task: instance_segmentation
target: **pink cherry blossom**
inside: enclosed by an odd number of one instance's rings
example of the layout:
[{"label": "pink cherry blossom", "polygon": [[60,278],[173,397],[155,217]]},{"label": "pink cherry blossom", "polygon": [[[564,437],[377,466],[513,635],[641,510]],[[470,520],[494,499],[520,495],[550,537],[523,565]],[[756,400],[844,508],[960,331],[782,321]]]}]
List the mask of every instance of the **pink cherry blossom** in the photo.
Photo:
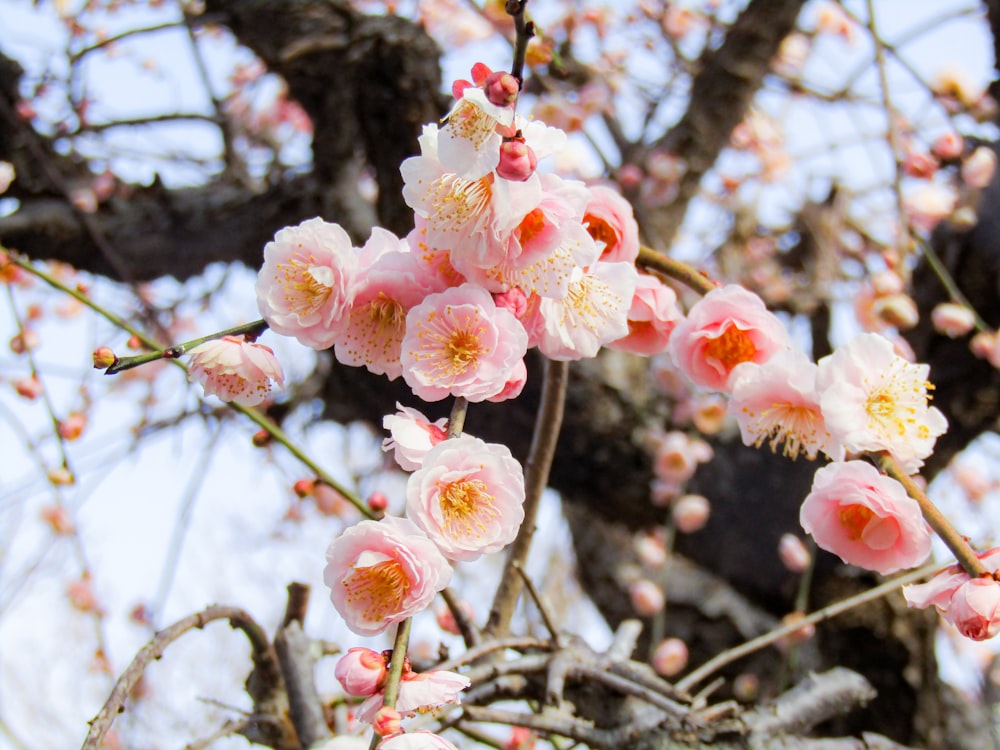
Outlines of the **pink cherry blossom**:
[{"label": "pink cherry blossom", "polygon": [[364,647],[353,647],[338,662],[335,668],[335,676],[349,696],[368,697],[381,690],[388,674],[386,663],[383,654]]},{"label": "pink cherry blossom", "polygon": [[970,187],[977,189],[983,189],[991,182],[997,166],[997,154],[990,146],[979,146],[963,161],[960,172],[963,182]]},{"label": "pink cherry blossom", "polygon": [[297,338],[302,344],[318,350],[329,348],[333,343],[350,310],[357,268],[356,253],[346,232],[338,225],[314,218],[295,226],[278,230],[273,241],[267,243],[264,249],[264,264],[259,273],[256,285],[257,303],[262,316],[276,333]]},{"label": "pink cherry blossom", "polygon": [[817,366],[800,351],[792,349],[778,352],[763,364],[747,362],[736,365],[731,376],[731,397],[728,411],[737,419],[744,444],[758,447],[767,441],[773,451],[779,443],[784,443],[783,453],[795,459],[801,450],[811,461],[821,450],[836,461],[843,458],[844,450],[832,437],[826,427],[816,387]]},{"label": "pink cherry blossom", "polygon": [[601,347],[621,338],[628,333],[628,313],[638,280],[638,274],[633,265],[628,263],[607,263],[598,261],[586,269],[578,267],[573,272],[566,297],[560,299],[532,296],[524,320],[532,341],[549,358],[559,360],[574,360],[596,356]]},{"label": "pink cherry blossom", "polygon": [[479,402],[499,394],[505,387],[527,350],[528,336],[520,322],[507,310],[497,308],[488,291],[474,284],[465,284],[429,296],[407,313],[406,333],[401,346],[401,361],[404,379],[418,397],[430,403],[450,396],[461,396],[472,402]]},{"label": "pink cherry blossom", "polygon": [[637,285],[628,314],[628,335],[609,344],[609,348],[625,351],[645,356],[649,356],[665,351],[674,328],[683,316],[677,304],[676,293],[651,274],[639,273]]},{"label": "pink cherry blossom", "polygon": [[779,558],[786,569],[794,573],[803,573],[811,563],[812,555],[809,550],[798,536],[786,532],[779,540],[778,551]]},{"label": "pink cherry blossom", "polygon": [[[385,374],[391,381],[401,376],[400,349],[405,332],[406,315],[411,308],[419,303],[430,293],[441,291],[445,286],[409,252],[397,251],[383,253],[362,270],[353,297],[353,305],[344,325],[334,340],[334,351],[338,362],[353,366],[364,366],[374,374]],[[377,229],[373,231],[373,239],[377,232],[391,233]]]},{"label": "pink cherry blossom", "polygon": [[633,263],[638,256],[639,250],[639,235],[631,204],[616,191],[606,186],[598,185],[589,187],[590,199],[585,210],[583,220],[587,225],[588,231],[595,240],[602,243],[601,260],[608,262],[620,261]]},{"label": "pink cherry blossom", "polygon": [[332,603],[352,631],[360,635],[376,635],[392,625],[426,608],[437,592],[447,586],[452,572],[450,564],[417,526],[407,519],[387,516],[379,521],[362,521],[347,529],[329,546],[323,580],[331,590]]},{"label": "pink cherry blossom", "polygon": [[500,550],[514,539],[522,521],[525,495],[523,471],[506,446],[486,443],[477,438],[464,434],[434,446],[426,455],[421,469],[411,475],[406,486],[406,514],[438,547],[448,559],[468,561]]},{"label": "pink cherry blossom", "polygon": [[937,437],[947,430],[947,422],[939,410],[928,405],[930,385],[927,381],[929,366],[910,363],[895,353],[891,342],[874,332],[858,336],[818,362],[816,383],[826,427],[836,441],[852,452],[888,451],[908,474],[917,471],[932,450]]},{"label": "pink cherry blossom", "polygon": [[226,336],[196,346],[189,352],[191,356],[188,372],[189,381],[202,383],[206,395],[214,395],[225,401],[247,406],[254,406],[261,403],[270,392],[272,381],[283,386],[283,371],[270,347],[245,341],[242,337]]},{"label": "pink cherry blossom", "polygon": [[[462,86],[457,102],[443,121],[444,125],[438,133],[438,149],[443,164],[463,179],[476,180],[492,172],[497,166],[500,156],[501,135],[498,131],[501,127],[510,126],[514,120],[513,100],[509,97],[498,96],[497,88],[504,88],[505,78],[488,77],[475,85]],[[489,86],[494,99],[499,98],[500,103],[494,102],[486,90],[485,86]]]},{"label": "pink cherry blossom", "polygon": [[403,406],[397,402],[397,413],[383,417],[383,427],[390,432],[390,437],[383,439],[382,451],[392,450],[397,463],[404,471],[415,471],[421,467],[426,453],[434,446],[446,438],[448,420],[444,417],[432,423],[417,409]]},{"label": "pink cherry blossom", "polygon": [[458,750],[453,744],[443,738],[425,730],[419,730],[412,732],[398,734],[382,740],[375,750]]},{"label": "pink cherry blossom", "polygon": [[[460,703],[460,693],[472,683],[468,678],[458,673],[441,670],[435,670],[419,673],[404,669],[395,708],[402,716],[409,716],[445,705]],[[383,703],[383,694],[380,692],[367,699],[358,709],[357,717],[359,721],[370,722]]]},{"label": "pink cherry blossom", "polygon": [[818,546],[837,555],[844,561],[885,575],[902,569],[914,567],[925,561],[930,552],[931,534],[917,503],[896,480],[881,474],[871,465],[863,461],[846,461],[827,465],[816,472],[811,490],[800,510],[800,522],[805,531],[812,535]]},{"label": "pink cherry blossom", "polygon": [[493,403],[499,403],[511,399],[517,398],[521,393],[527,381],[527,368],[523,359],[514,366],[509,377],[502,390],[498,393],[486,400]]},{"label": "pink cherry blossom", "polygon": [[737,285],[728,285],[711,291],[693,305],[686,318],[676,325],[670,340],[670,352],[676,365],[696,384],[713,390],[724,391],[731,372],[739,364],[745,362],[764,363],[777,352],[790,347],[785,327],[775,315],[767,310],[762,300],[755,294]]},{"label": "pink cherry blossom", "polygon": [[[1000,583],[991,577],[973,579],[957,564],[943,570],[926,583],[904,586],[903,593],[909,607],[921,608],[935,607],[945,620],[954,624],[961,634],[973,640],[984,640],[994,637],[1000,630]],[[977,555],[988,572],[995,573],[1000,567],[1000,547]]]}]

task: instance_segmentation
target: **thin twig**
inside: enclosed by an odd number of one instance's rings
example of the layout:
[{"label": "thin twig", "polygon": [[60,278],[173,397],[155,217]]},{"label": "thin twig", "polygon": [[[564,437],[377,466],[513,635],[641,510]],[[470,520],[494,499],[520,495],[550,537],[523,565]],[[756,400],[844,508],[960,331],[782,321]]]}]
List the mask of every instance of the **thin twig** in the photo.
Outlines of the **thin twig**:
[{"label": "thin twig", "polygon": [[700,294],[704,295],[717,288],[717,284],[691,266],[687,264],[669,257],[649,247],[641,246],[637,262],[639,266],[655,270],[681,282]]},{"label": "thin twig", "polygon": [[515,561],[513,568],[521,577],[530,597],[533,601],[542,618],[543,622],[551,637],[554,645],[557,649],[562,647],[562,642],[558,631],[553,620],[550,616],[540,594],[521,564]]},{"label": "thin twig", "polygon": [[[407,657],[407,650],[413,619],[408,617],[398,624],[393,646],[392,656],[383,694],[383,707],[394,708],[399,695],[400,684],[404,667]],[[374,734],[371,741],[370,750],[375,750],[382,739],[378,734]]]}]

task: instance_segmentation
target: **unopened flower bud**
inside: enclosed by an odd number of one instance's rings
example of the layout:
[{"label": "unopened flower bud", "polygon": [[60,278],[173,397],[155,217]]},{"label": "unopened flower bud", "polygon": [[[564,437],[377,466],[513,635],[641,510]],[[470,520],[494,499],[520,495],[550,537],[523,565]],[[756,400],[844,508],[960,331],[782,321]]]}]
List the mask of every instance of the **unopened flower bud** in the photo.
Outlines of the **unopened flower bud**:
[{"label": "unopened flower bud", "polygon": [[914,301],[908,294],[894,294],[889,296],[877,299],[873,305],[873,309],[880,319],[893,326],[900,329],[908,329],[916,325],[919,320],[919,312]]},{"label": "unopened flower bud", "polygon": [[639,614],[646,617],[652,617],[662,610],[665,604],[665,597],[659,586],[647,579],[639,579],[631,584],[629,591],[630,598],[634,609]]},{"label": "unopened flower bud", "polygon": [[30,329],[24,329],[19,333],[12,337],[9,343],[10,350],[16,354],[21,354],[36,349],[40,342],[38,334],[34,331]]},{"label": "unopened flower bud", "polygon": [[986,359],[996,368],[1000,368],[1000,335],[995,331],[991,332],[981,332],[976,334],[970,342],[970,349],[975,356]]},{"label": "unopened flower bud", "polygon": [[939,165],[937,161],[931,154],[921,151],[912,151],[907,153],[902,165],[902,169],[906,175],[917,178],[930,178],[937,170]]},{"label": "unopened flower bud", "polygon": [[527,296],[523,290],[518,287],[512,287],[505,292],[495,293],[493,296],[494,302],[498,308],[506,309],[519,319],[524,315],[527,310],[528,302]]},{"label": "unopened flower bud", "polygon": [[401,714],[393,708],[384,705],[378,709],[372,721],[372,726],[375,733],[382,737],[390,736],[401,732]]},{"label": "unopened flower bud", "polygon": [[931,149],[934,156],[943,161],[949,161],[954,160],[960,157],[964,148],[964,141],[961,135],[954,132],[948,132],[943,135],[938,137],[934,142]]},{"label": "unopened flower bud", "polygon": [[680,638],[669,638],[660,642],[654,651],[651,660],[651,664],[656,672],[665,677],[671,677],[681,672],[687,665],[689,656],[688,647]]},{"label": "unopened flower bud", "polygon": [[142,343],[137,335],[132,335],[128,340],[126,345],[129,349],[133,350],[137,350],[142,347]]},{"label": "unopened flower bud", "polygon": [[363,647],[353,647],[338,662],[335,668],[335,676],[347,694],[357,697],[367,697],[373,695],[382,688],[387,676],[386,660],[382,653]]},{"label": "unopened flower bud", "polygon": [[941,303],[934,308],[931,315],[931,320],[936,331],[951,338],[957,338],[970,332],[975,324],[975,316],[973,311],[963,305],[952,303]]},{"label": "unopened flower bud", "polygon": [[80,437],[86,425],[86,416],[82,413],[78,412],[74,412],[58,423],[58,433],[64,440],[71,441]]},{"label": "unopened flower bud", "polygon": [[880,297],[903,293],[905,287],[904,283],[899,274],[894,271],[880,271],[871,277],[872,286],[876,296]]},{"label": "unopened flower bud", "polygon": [[50,505],[43,508],[40,514],[42,520],[46,522],[55,534],[66,536],[74,533],[75,528],[71,518],[65,506],[61,505]]},{"label": "unopened flower bud", "polygon": [[254,433],[252,437],[252,444],[256,447],[260,448],[265,447],[271,442],[271,435],[267,430],[261,429]]},{"label": "unopened flower bud", "polygon": [[[815,626],[812,623],[803,625],[777,642],[776,647],[781,651],[786,652],[796,645],[803,643],[811,638],[815,635]],[[782,625],[791,625],[799,622],[805,618],[805,613],[796,611],[789,613],[782,618]]]},{"label": "unopened flower bud", "polygon": [[65,486],[74,484],[75,480],[71,472],[64,467],[59,467],[48,471],[47,477],[50,482],[55,485]]},{"label": "unopened flower bud", "polygon": [[991,147],[981,146],[974,150],[970,156],[964,160],[960,169],[961,179],[970,187],[976,189],[985,188],[991,181],[997,166],[997,155]]},{"label": "unopened flower bud", "polygon": [[746,703],[751,703],[756,702],[760,692],[760,679],[752,673],[744,673],[737,676],[733,682],[733,693],[735,698],[741,702]]},{"label": "unopened flower bud", "polygon": [[20,379],[14,382],[14,386],[18,395],[29,400],[33,400],[42,394],[43,390],[41,382],[33,374],[32,376]]},{"label": "unopened flower bud", "polygon": [[93,355],[93,365],[95,369],[105,369],[115,364],[118,360],[118,358],[110,347],[106,346],[101,346],[94,350]]},{"label": "unopened flower bud", "polygon": [[484,87],[487,98],[494,105],[503,107],[511,105],[517,98],[519,91],[519,85],[517,79],[508,72],[498,71],[491,73],[485,80]]},{"label": "unopened flower bud", "polygon": [[710,503],[703,495],[689,494],[681,497],[673,504],[672,515],[677,530],[683,533],[693,533],[704,527],[710,515]]},{"label": "unopened flower bud", "polygon": [[388,508],[388,499],[385,494],[378,492],[373,492],[367,499],[367,506],[373,511],[377,513],[382,513]]},{"label": "unopened flower bud", "polygon": [[800,538],[787,532],[781,537],[778,547],[778,553],[781,560],[786,569],[794,573],[801,573],[808,567],[811,561],[811,554]]},{"label": "unopened flower bud", "polygon": [[649,570],[655,570],[661,567],[666,563],[667,557],[665,545],[663,541],[657,537],[652,535],[643,535],[638,538],[635,543],[635,551],[642,565]]},{"label": "unopened flower bud", "polygon": [[316,481],[312,479],[300,479],[294,483],[293,490],[299,498],[305,498],[312,494],[316,485]]},{"label": "unopened flower bud", "polygon": [[523,138],[519,139],[516,138],[502,142],[500,150],[500,159],[496,171],[499,176],[505,179],[513,181],[526,181],[534,172],[537,165],[537,158],[531,148],[524,142]]}]

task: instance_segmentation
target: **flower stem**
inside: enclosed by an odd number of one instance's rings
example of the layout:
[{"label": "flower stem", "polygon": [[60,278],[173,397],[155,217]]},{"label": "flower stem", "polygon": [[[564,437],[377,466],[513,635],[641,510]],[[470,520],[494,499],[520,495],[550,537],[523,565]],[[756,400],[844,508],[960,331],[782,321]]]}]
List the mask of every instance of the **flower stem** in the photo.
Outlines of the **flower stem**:
[{"label": "flower stem", "polygon": [[253,322],[244,324],[159,350],[143,354],[118,359],[111,365],[105,369],[105,374],[110,375],[161,359],[177,359],[200,344],[227,336],[238,336],[243,335],[252,341],[269,327],[265,320],[258,320]]},{"label": "flower stem", "polygon": [[689,264],[670,258],[646,246],[641,246],[637,260],[639,266],[657,271],[681,282],[700,294],[704,295],[716,288],[717,284]]},{"label": "flower stem", "polygon": [[[392,657],[390,663],[389,670],[384,689],[383,700],[383,706],[394,708],[398,698],[400,684],[406,657],[412,622],[411,618],[406,618],[398,624],[393,646]],[[375,733],[372,738],[369,750],[375,750],[381,741],[381,737]]]},{"label": "flower stem", "polygon": [[953,553],[958,561],[970,576],[975,577],[991,576],[984,567],[966,538],[961,535],[934,504],[914,480],[901,469],[896,461],[890,456],[883,454],[879,456],[879,465],[883,472],[901,483],[909,495],[916,500],[925,519]]},{"label": "flower stem", "polygon": [[527,46],[530,39],[534,34],[534,24],[525,20],[525,10],[528,0],[507,0],[505,7],[506,13],[513,18],[515,29],[515,45],[514,56],[510,74],[522,85]]}]

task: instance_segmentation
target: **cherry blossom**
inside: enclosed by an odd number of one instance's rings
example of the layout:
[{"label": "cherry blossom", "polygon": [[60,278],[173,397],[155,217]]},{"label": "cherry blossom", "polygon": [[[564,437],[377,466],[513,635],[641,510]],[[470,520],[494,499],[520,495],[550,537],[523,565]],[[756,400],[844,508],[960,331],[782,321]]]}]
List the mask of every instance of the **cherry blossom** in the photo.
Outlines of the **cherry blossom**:
[{"label": "cherry blossom", "polygon": [[826,427],[836,441],[852,452],[887,451],[907,473],[915,473],[932,450],[937,437],[947,430],[947,422],[939,410],[928,405],[930,385],[927,381],[929,366],[910,363],[895,353],[892,343],[879,334],[867,333],[858,336],[818,362],[816,383]]},{"label": "cherry blossom", "polygon": [[[474,85],[463,80],[452,87],[457,100],[438,134],[438,148],[442,162],[461,179],[474,180],[484,177],[495,169],[500,159],[501,136],[497,128],[512,125],[514,118],[513,100],[516,99],[516,80],[507,73],[496,75],[485,65],[478,63],[473,69]],[[511,90],[511,81],[515,88]]]},{"label": "cherry blossom", "polygon": [[390,437],[383,439],[382,451],[392,451],[397,464],[405,471],[414,471],[421,468],[425,454],[434,446],[445,439],[448,420],[443,417],[433,423],[418,410],[410,407],[405,407],[397,402],[397,413],[383,417],[383,427],[390,432]]},{"label": "cherry blossom", "polygon": [[745,362],[764,363],[777,352],[789,347],[787,332],[780,320],[766,308],[762,300],[755,294],[737,285],[729,285],[711,291],[694,304],[685,319],[676,326],[670,340],[670,352],[677,366],[696,384],[713,390],[724,391],[731,372],[739,364]]},{"label": "cherry blossom", "polygon": [[424,609],[449,582],[452,571],[448,562],[429,539],[410,520],[389,516],[377,521],[364,520],[347,529],[329,546],[323,580],[331,590],[332,603],[352,631],[360,635],[376,635],[392,625]]},{"label": "cherry blossom", "polygon": [[282,229],[264,247],[264,263],[259,273],[256,288],[258,306],[262,316],[276,333],[294,337],[306,346],[320,350],[332,346],[350,311],[357,269],[357,257],[348,234],[338,225],[314,218],[295,226]]},{"label": "cherry blossom", "polygon": [[676,325],[684,317],[677,304],[676,293],[654,276],[644,273],[639,273],[636,288],[627,317],[628,334],[624,337],[608,344],[609,348],[645,356],[650,356],[667,350],[670,337]]},{"label": "cherry blossom", "polygon": [[596,356],[601,346],[606,345],[623,337],[628,333],[628,314],[639,275],[632,264],[598,262],[586,269],[578,267],[574,270],[566,297],[561,299],[546,298],[534,295],[529,299],[529,306],[524,319],[532,340],[545,355],[554,360],[574,360]]},{"label": "cherry blossom", "polygon": [[335,676],[349,696],[368,697],[381,690],[388,675],[386,661],[383,654],[364,647],[352,647],[338,662],[335,668]]},{"label": "cherry blossom", "polygon": [[189,380],[202,384],[206,395],[214,395],[224,401],[236,403],[245,406],[254,406],[261,403],[270,392],[272,381],[281,386],[283,382],[282,368],[270,348],[260,344],[248,342],[240,337],[227,336],[195,346],[189,353],[191,357],[188,372]]},{"label": "cherry blossom", "polygon": [[817,367],[801,351],[789,349],[777,353],[763,365],[750,362],[740,363],[732,370],[729,412],[737,419],[744,444],[759,447],[767,441],[773,451],[782,442],[784,454],[796,459],[801,450],[811,461],[821,450],[835,460],[843,459],[844,449],[834,440],[826,428],[816,387]]},{"label": "cherry blossom", "polygon": [[[984,640],[994,637],[1000,630],[1000,583],[991,577],[973,579],[957,564],[943,570],[927,583],[903,586],[903,593],[909,607],[921,608],[935,607],[945,620],[955,625],[961,634],[973,640]],[[995,573],[1000,567],[1000,547],[977,555],[988,572]]]},{"label": "cherry blossom", "polygon": [[583,220],[587,225],[587,230],[595,240],[603,244],[601,251],[601,260],[610,262],[615,261],[634,262],[639,252],[639,235],[631,204],[616,191],[606,186],[597,185],[589,187],[590,199],[585,209]]},{"label": "cherry blossom", "polygon": [[486,443],[478,438],[464,434],[456,438],[439,443],[426,454],[421,468],[410,476],[406,489],[406,514],[438,547],[448,559],[468,561],[498,551],[514,540],[524,516],[523,507],[525,496],[523,470],[506,446]]},{"label": "cherry blossom", "polygon": [[811,490],[800,510],[800,522],[804,530],[812,535],[818,546],[839,556],[844,562],[878,572],[884,575],[921,564],[930,554],[931,534],[916,501],[908,495],[900,483],[879,473],[873,466],[863,461],[852,460],[827,465],[816,472]]},{"label": "cherry blossom", "polygon": [[474,403],[500,394],[527,351],[528,336],[520,322],[507,309],[498,309],[488,291],[472,284],[465,284],[428,296],[407,314],[406,333],[401,346],[401,360],[404,379],[418,397],[430,403],[450,396],[461,396]]},{"label": "cherry blossom", "polygon": [[[405,668],[400,683],[395,709],[404,717],[427,711],[444,705],[460,703],[460,693],[472,683],[468,678],[458,673],[442,670],[434,670],[418,673]],[[379,692],[366,699],[358,709],[357,715],[358,721],[371,722],[383,704],[383,693]]]}]

